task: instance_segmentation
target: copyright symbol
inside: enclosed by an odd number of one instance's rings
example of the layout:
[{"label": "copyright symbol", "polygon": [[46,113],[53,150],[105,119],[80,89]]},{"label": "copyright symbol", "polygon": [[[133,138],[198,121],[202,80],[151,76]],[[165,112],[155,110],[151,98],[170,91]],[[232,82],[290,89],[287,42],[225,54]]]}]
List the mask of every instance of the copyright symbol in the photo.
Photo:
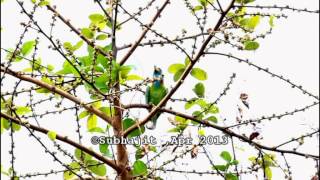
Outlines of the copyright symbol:
[{"label": "copyright symbol", "polygon": [[94,146],[95,145],[99,144],[98,139],[99,141],[99,137],[95,136],[92,136],[91,138],[91,142]]}]

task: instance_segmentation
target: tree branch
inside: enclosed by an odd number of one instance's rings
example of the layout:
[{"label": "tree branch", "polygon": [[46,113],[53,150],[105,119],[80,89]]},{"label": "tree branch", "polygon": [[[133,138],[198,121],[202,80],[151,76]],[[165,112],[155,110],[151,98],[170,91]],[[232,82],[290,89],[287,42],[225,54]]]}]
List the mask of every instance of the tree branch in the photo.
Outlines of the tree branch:
[{"label": "tree branch", "polygon": [[[57,139],[68,144],[81,150],[89,154],[108,165],[118,172],[122,171],[121,170],[114,162],[108,159],[86,147],[71,140],[66,136],[64,136],[58,134],[56,135],[56,139]],[[24,122],[13,117],[8,115],[1,112],[1,117],[2,117],[15,123],[34,130],[41,133],[46,134],[50,131],[46,129],[45,128],[36,126],[28,123],[29,122]]]},{"label": "tree branch", "polygon": [[223,56],[237,60],[240,62],[243,62],[249,65],[254,67],[260,71],[263,71],[269,74],[273,77],[276,77],[281,80],[284,81],[289,84],[294,88],[298,88],[303,94],[307,94],[308,96],[312,97],[317,100],[319,101],[319,96],[313,94],[302,88],[304,87],[297,85],[290,80],[289,79],[285,79],[282,75],[280,75],[270,72],[268,68],[263,68],[257,65],[250,62],[249,61],[248,59],[242,59],[237,57],[230,54],[221,53],[217,52],[207,52],[204,54],[218,55]]},{"label": "tree branch", "polygon": [[16,0],[20,7],[22,8],[22,12],[26,14],[29,18],[36,26],[37,27],[39,32],[43,34],[51,43],[59,53],[60,54],[66,59],[69,63],[77,72],[81,78],[82,79],[87,83],[96,91],[103,96],[106,96],[100,90],[95,87],[95,85],[87,80],[80,71],[60,49],[59,51],[59,48],[53,40],[52,37],[46,34],[39,25],[34,19],[32,14],[29,14],[23,6],[23,2]]},{"label": "tree branch", "polygon": [[56,11],[56,9],[49,5],[45,6],[52,12],[65,24],[74,32],[83,40],[89,45],[91,46],[97,51],[106,57],[111,58],[109,54],[97,46],[96,46],[94,42],[91,41],[87,38],[81,34],[81,32],[70,23],[70,20],[65,19],[60,13]]},{"label": "tree branch", "polygon": [[[195,65],[204,53],[204,51],[207,46],[210,42],[214,36],[212,32],[201,47],[197,55],[190,63],[186,68],[186,69],[175,86],[162,100],[149,114],[147,117],[133,126],[132,126],[125,131],[124,134],[125,137],[130,133],[139,127],[144,125],[145,124],[158,112],[160,108],[166,104],[166,103],[179,88],[183,83],[184,81]],[[217,32],[219,28],[222,23],[224,18],[232,7],[236,0],[232,0],[229,6],[221,15],[218,21],[213,30],[213,32]]]},{"label": "tree branch", "polygon": [[49,90],[54,93],[56,93],[70,100],[75,103],[80,105],[86,109],[88,111],[96,115],[111,125],[113,125],[112,123],[112,119],[106,115],[106,114],[99,110],[95,108],[91,105],[87,105],[79,99],[76,97],[52,85],[46,83],[34,78],[23,75],[19,72],[12,71],[12,70],[8,68],[6,71],[2,66],[1,68],[1,72],[5,72],[9,74],[10,75],[22,80],[27,81],[42,87]]},{"label": "tree branch", "polygon": [[[295,151],[278,149],[279,148],[265,146],[251,140],[247,137],[242,135],[237,134],[226,127],[222,127],[214,124],[212,124],[207,120],[200,120],[193,116],[188,115],[180,112],[164,108],[161,108],[158,110],[164,112],[187,119],[188,119],[193,121],[215,129],[220,131],[232,137],[235,137],[256,147],[262,149],[281,153],[292,154],[305,157],[310,157],[315,159],[319,159],[319,156],[303,153]],[[122,107],[126,109],[139,108],[147,109],[152,108],[152,106],[144,104],[129,104],[131,105],[126,105]]]},{"label": "tree branch", "polygon": [[139,45],[140,43],[146,35],[149,30],[149,28],[151,28],[154,24],[155,22],[160,16],[165,7],[170,3],[170,0],[166,0],[164,4],[162,6],[157,12],[155,16],[153,18],[151,22],[149,23],[148,28],[145,28],[145,29],[142,33],[137,41],[133,44],[128,52],[122,59],[120,62],[120,65],[123,65],[129,58]]}]

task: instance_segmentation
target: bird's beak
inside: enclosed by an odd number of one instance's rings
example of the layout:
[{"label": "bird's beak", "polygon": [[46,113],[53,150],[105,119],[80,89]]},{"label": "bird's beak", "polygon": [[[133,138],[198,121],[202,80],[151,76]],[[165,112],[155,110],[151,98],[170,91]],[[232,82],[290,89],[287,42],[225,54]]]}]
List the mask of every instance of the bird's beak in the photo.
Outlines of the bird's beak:
[{"label": "bird's beak", "polygon": [[154,70],[158,72],[161,72],[161,69],[159,67],[155,66],[154,65]]}]

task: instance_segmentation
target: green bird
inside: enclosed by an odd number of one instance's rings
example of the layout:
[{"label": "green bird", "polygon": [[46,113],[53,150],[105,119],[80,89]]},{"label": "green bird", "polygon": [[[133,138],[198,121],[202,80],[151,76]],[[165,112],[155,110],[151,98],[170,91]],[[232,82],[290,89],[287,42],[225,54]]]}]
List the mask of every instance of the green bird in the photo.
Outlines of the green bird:
[{"label": "green bird", "polygon": [[[164,84],[164,76],[161,69],[157,67],[155,67],[153,75],[153,78],[152,85],[147,87],[145,98],[147,104],[155,106],[159,104],[161,101],[166,95],[168,91]],[[153,116],[147,125],[147,128],[151,130],[155,129],[157,121],[161,113],[159,112]],[[151,111],[150,109],[149,112]]]}]

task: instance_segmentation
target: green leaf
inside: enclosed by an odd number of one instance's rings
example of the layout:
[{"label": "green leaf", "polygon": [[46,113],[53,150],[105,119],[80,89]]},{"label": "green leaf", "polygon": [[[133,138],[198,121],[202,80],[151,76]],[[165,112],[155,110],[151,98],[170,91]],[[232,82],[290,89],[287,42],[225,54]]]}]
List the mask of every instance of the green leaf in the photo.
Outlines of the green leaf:
[{"label": "green leaf", "polygon": [[106,166],[102,163],[99,162],[95,160],[88,160],[86,163],[88,167],[89,170],[93,173],[99,176],[105,176],[106,174]]},{"label": "green leaf", "polygon": [[34,48],[36,43],[33,39],[32,41],[28,41],[23,44],[21,50],[22,55],[25,56],[29,54]]},{"label": "green leaf", "polygon": [[266,175],[268,179],[268,180],[272,180],[272,176],[273,176],[271,168],[268,166],[266,166],[264,170]]},{"label": "green leaf", "polygon": [[90,130],[97,127],[97,116],[95,115],[90,115],[87,120],[87,128],[89,132]]},{"label": "green leaf", "polygon": [[179,133],[183,130],[179,127],[175,127],[175,128],[170,129],[166,132],[171,133]]},{"label": "green leaf", "polygon": [[25,72],[32,72],[32,68],[26,68],[21,71]]},{"label": "green leaf", "polygon": [[203,7],[204,6],[198,5],[194,7],[193,10],[195,12],[203,9]]},{"label": "green leaf", "polygon": [[214,170],[225,171],[227,170],[227,166],[225,165],[216,165],[215,166],[214,165],[212,169]]},{"label": "green leaf", "polygon": [[102,65],[105,69],[108,69],[109,67],[109,61],[111,61],[104,56],[100,54],[98,54],[97,58],[97,62]]},{"label": "green leaf", "polygon": [[1,117],[3,128],[7,130],[10,128],[10,122],[6,119]]},{"label": "green leaf", "polygon": [[108,152],[108,146],[110,145],[106,144],[100,144],[99,147],[100,152],[104,154],[107,152]]},{"label": "green leaf", "polygon": [[195,105],[196,105],[196,102],[197,98],[192,98],[194,99],[190,99],[187,103],[186,101],[185,108],[187,110],[191,108]]},{"label": "green leaf", "polygon": [[73,65],[74,63],[75,62],[70,62],[66,60],[63,64],[63,69],[57,72],[56,74],[73,74],[77,76],[79,76],[79,74],[76,70]]},{"label": "green leaf", "polygon": [[104,20],[104,16],[100,14],[91,14],[89,17],[89,18],[93,23],[97,23],[103,21]]},{"label": "green leaf", "polygon": [[92,39],[94,36],[94,32],[93,32],[88,28],[83,28],[81,31],[82,35],[87,38],[90,39]]},{"label": "green leaf", "polygon": [[213,2],[213,0],[198,0],[198,1],[202,6],[206,7],[208,4]]},{"label": "green leaf", "polygon": [[75,175],[73,172],[69,171],[65,171],[63,174],[63,176],[64,180],[68,180],[72,179]]},{"label": "green leaf", "polygon": [[23,115],[31,112],[31,108],[29,107],[22,106],[18,106],[16,109],[16,113],[19,115]]},{"label": "green leaf", "polygon": [[215,116],[211,116],[205,119],[208,119],[206,120],[216,123],[218,122],[218,120]]},{"label": "green leaf", "polygon": [[12,123],[12,127],[13,131],[19,131],[21,129],[21,125],[14,123]]},{"label": "green leaf", "polygon": [[[198,120],[202,120],[204,116],[202,111],[196,111],[192,113],[193,117],[197,118]],[[192,120],[193,125],[194,123],[199,124],[197,122],[193,122]]]},{"label": "green leaf", "polygon": [[107,116],[112,117],[114,116],[115,112],[115,111],[114,107],[101,107],[98,109],[102,111],[102,112],[106,113]]},{"label": "green leaf", "polygon": [[[145,132],[145,128],[146,127],[142,126],[141,127],[135,130],[128,135],[128,138],[130,138],[138,136],[144,133]],[[136,121],[130,118],[127,118],[123,120],[123,126],[124,130],[125,130],[132,126],[136,124]]]},{"label": "green leaf", "polygon": [[82,47],[83,43],[82,39],[81,41],[77,42],[73,47],[72,45],[72,50],[75,51]]},{"label": "green leaf", "polygon": [[183,68],[179,70],[174,74],[174,80],[175,82],[178,81],[184,72],[185,70],[185,68]]},{"label": "green leaf", "polygon": [[4,169],[1,163],[1,174],[3,174],[7,176],[11,175],[6,171]]},{"label": "green leaf", "polygon": [[21,55],[20,54],[19,50],[16,50],[15,56],[13,56],[13,53],[15,50],[11,48],[7,49],[10,51],[8,52],[7,53],[7,54],[5,58],[7,60],[13,60],[13,62],[18,62],[22,60],[23,58],[17,55]]},{"label": "green leaf", "polygon": [[220,158],[221,156],[225,161],[230,162],[231,162],[232,158],[229,152],[225,151],[224,151],[220,154]]},{"label": "green leaf", "polygon": [[226,180],[238,180],[238,178],[235,174],[229,173],[228,172],[225,176]]},{"label": "green leaf", "polygon": [[247,50],[251,50],[249,51],[254,50],[255,50],[259,48],[259,46],[260,46],[258,42],[252,41],[245,41],[244,44],[244,49]]},{"label": "green leaf", "polygon": [[219,113],[219,108],[215,105],[209,104],[207,108],[209,108],[208,112],[212,114],[216,114]]},{"label": "green leaf", "polygon": [[238,165],[239,163],[239,161],[238,160],[234,160],[229,164],[234,165]]},{"label": "green leaf", "polygon": [[97,78],[95,78],[95,83],[96,87],[97,87],[103,92],[107,92],[109,88],[108,85],[110,78],[109,74],[107,73],[109,72],[107,72],[103,74]]},{"label": "green leaf", "polygon": [[76,158],[80,161],[84,161],[85,162],[92,159],[92,156],[84,152],[79,149],[75,149],[75,150],[74,154]]},{"label": "green leaf", "polygon": [[192,68],[191,74],[193,77],[197,79],[202,81],[207,80],[207,73],[203,70],[199,68],[194,68],[193,70]]},{"label": "green leaf", "polygon": [[142,159],[146,154],[147,153],[143,152],[143,150],[139,147],[136,151],[135,156],[136,160]]},{"label": "green leaf", "polygon": [[198,132],[199,135],[201,136],[205,136],[205,130],[203,129],[199,129]]},{"label": "green leaf", "polygon": [[48,136],[50,140],[54,141],[56,138],[56,132],[52,131],[50,131],[47,133],[47,137]]},{"label": "green leaf", "polygon": [[256,0],[236,0],[237,3],[243,4],[247,4],[255,1]]},{"label": "green leaf", "polygon": [[101,34],[97,36],[96,39],[97,40],[104,40],[108,38],[108,36],[104,34]]},{"label": "green leaf", "polygon": [[79,119],[81,119],[89,115],[90,113],[88,111],[84,111],[79,114]]},{"label": "green leaf", "polygon": [[41,1],[40,1],[39,5],[40,7],[50,5],[50,2],[45,0]]},{"label": "green leaf", "polygon": [[92,28],[96,27],[101,30],[105,28],[107,26],[107,22],[105,20],[104,16],[100,14],[91,14],[89,17],[89,18],[91,21],[90,28]]},{"label": "green leaf", "polygon": [[134,81],[143,80],[143,78],[141,76],[133,74],[129,75],[126,77],[127,82],[128,81]]},{"label": "green leaf", "polygon": [[47,66],[48,72],[52,72],[53,71],[55,67],[53,65],[49,64]]},{"label": "green leaf", "polygon": [[196,95],[200,98],[203,98],[205,93],[205,87],[203,83],[199,83],[197,84],[196,84],[193,90]]},{"label": "green leaf", "polygon": [[94,132],[105,134],[105,133],[104,129],[103,129],[99,127],[95,127],[91,129],[89,129],[89,132],[93,133]]},{"label": "green leaf", "polygon": [[127,66],[121,66],[120,69],[121,76],[122,78],[126,78],[127,76],[133,68],[134,67],[129,65]]},{"label": "green leaf", "polygon": [[274,167],[275,165],[274,160],[275,162],[275,155],[271,154],[265,154],[263,157],[265,167],[266,166],[270,166]]},{"label": "green leaf", "polygon": [[4,125],[4,121],[8,121],[6,120],[5,119],[1,117],[0,121],[1,125],[0,133],[2,134],[5,130]]},{"label": "green leaf", "polygon": [[133,170],[132,172],[134,176],[136,176],[145,175],[147,172],[147,167],[145,163],[140,160],[139,160],[135,161],[135,162],[133,166]]},{"label": "green leaf", "polygon": [[109,145],[107,144],[99,144],[99,151],[105,156],[111,157],[112,156],[110,150],[109,149]]},{"label": "green leaf", "polygon": [[240,21],[240,24],[244,26],[244,27],[248,29],[253,30],[257,27],[260,22],[260,16],[256,15],[257,16],[254,16],[250,18],[245,18]]},{"label": "green leaf", "polygon": [[204,99],[198,99],[194,102],[202,108],[202,109],[207,108],[208,104],[207,103]]},{"label": "green leaf", "polygon": [[179,70],[184,69],[185,69],[185,65],[183,64],[173,64],[168,68],[168,72],[174,74],[178,72]]},{"label": "green leaf", "polygon": [[184,118],[179,116],[175,116],[175,121],[179,123],[180,124],[186,124],[187,123],[187,119]]},{"label": "green leaf", "polygon": [[80,165],[78,162],[71,162],[68,166],[72,169],[74,169],[72,170],[76,172],[79,171],[81,166]]},{"label": "green leaf", "polygon": [[253,156],[251,157],[249,157],[248,160],[252,162],[255,162],[257,158]]},{"label": "green leaf", "polygon": [[269,21],[269,25],[272,27],[276,26],[274,24],[274,22],[275,16],[271,15],[273,16],[270,16]]},{"label": "green leaf", "polygon": [[150,144],[149,149],[150,147],[150,151],[157,153],[157,148],[155,146],[151,146]]},{"label": "green leaf", "polygon": [[185,62],[185,66],[188,66],[190,64],[191,60],[187,57],[186,56]]}]

